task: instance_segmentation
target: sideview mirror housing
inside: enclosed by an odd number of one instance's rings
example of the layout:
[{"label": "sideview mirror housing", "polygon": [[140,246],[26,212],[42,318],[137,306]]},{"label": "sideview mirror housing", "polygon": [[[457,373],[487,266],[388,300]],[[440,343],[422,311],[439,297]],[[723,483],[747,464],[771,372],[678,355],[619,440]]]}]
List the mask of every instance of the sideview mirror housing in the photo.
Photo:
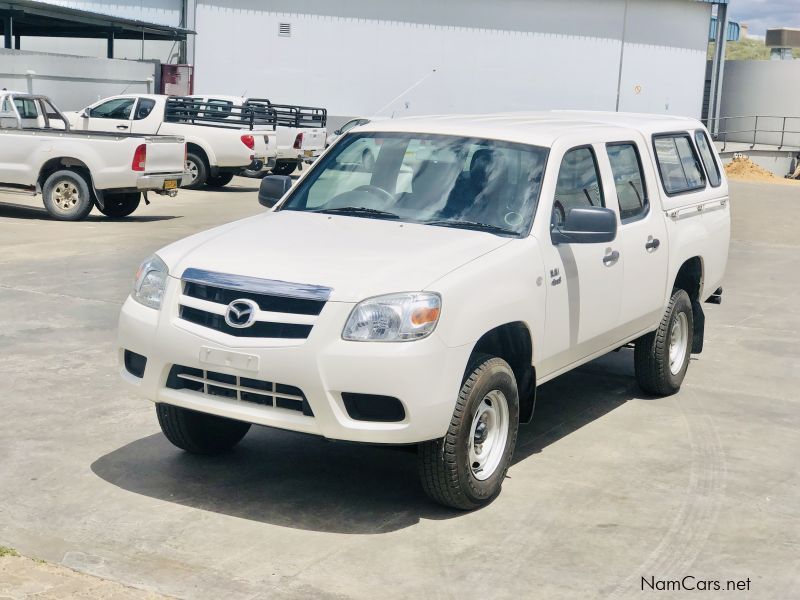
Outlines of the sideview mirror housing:
[{"label": "sideview mirror housing", "polygon": [[342,133],[341,129],[338,129],[333,132],[333,134],[338,136],[342,134]]},{"label": "sideview mirror housing", "polygon": [[572,208],[567,212],[563,226],[554,226],[551,230],[551,240],[553,244],[574,243],[606,243],[614,240],[617,232],[617,221],[616,214],[613,210],[602,207],[589,207],[585,208]]},{"label": "sideview mirror housing", "polygon": [[79,115],[82,118],[89,118],[89,108],[82,110]]},{"label": "sideview mirror housing", "polygon": [[292,180],[290,176],[278,175],[270,175],[263,178],[260,185],[258,196],[259,203],[268,208],[272,208],[285,194],[292,186]]}]

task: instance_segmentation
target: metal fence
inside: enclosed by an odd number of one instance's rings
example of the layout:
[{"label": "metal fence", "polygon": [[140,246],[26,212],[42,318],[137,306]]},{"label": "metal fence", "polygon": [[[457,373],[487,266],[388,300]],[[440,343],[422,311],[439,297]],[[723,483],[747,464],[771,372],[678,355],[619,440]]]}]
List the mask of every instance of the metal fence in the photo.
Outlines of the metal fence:
[{"label": "metal fence", "polygon": [[722,151],[726,151],[727,142],[749,143],[751,149],[760,144],[776,146],[779,151],[788,146],[794,148],[800,147],[800,116],[750,115],[743,116],[730,116],[707,119],[706,124],[714,140],[722,143]]}]

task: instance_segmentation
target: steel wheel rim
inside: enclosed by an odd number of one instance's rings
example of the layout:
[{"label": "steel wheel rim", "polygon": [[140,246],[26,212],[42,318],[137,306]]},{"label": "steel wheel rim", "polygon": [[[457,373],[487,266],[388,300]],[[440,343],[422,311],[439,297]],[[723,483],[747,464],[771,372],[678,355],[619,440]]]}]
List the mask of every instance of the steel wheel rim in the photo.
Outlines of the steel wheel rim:
[{"label": "steel wheel rim", "polygon": [[193,161],[187,160],[185,165],[186,169],[190,174],[191,182],[193,182],[197,179],[198,175],[198,168],[197,164]]},{"label": "steel wheel rim", "polygon": [[68,211],[74,208],[80,202],[80,193],[77,187],[73,182],[67,180],[63,180],[57,182],[53,189],[52,198],[56,206],[61,210]]},{"label": "steel wheel rim", "polygon": [[674,375],[678,374],[681,370],[687,353],[688,341],[688,320],[686,314],[681,312],[674,321],[670,330],[669,359],[670,372]]},{"label": "steel wheel rim", "polygon": [[509,412],[507,400],[503,392],[495,389],[486,394],[477,407],[473,415],[468,444],[468,456],[471,473],[477,479],[482,481],[488,479],[496,472],[504,457],[508,437],[509,421]]}]

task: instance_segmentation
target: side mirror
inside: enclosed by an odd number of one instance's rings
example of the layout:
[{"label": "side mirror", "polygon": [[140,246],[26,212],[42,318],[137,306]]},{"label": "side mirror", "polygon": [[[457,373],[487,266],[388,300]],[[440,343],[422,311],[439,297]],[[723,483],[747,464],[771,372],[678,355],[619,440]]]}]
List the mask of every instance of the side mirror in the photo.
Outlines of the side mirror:
[{"label": "side mirror", "polygon": [[342,135],[342,130],[340,129],[338,129],[333,132],[336,136]]},{"label": "side mirror", "polygon": [[272,208],[285,194],[292,186],[292,180],[290,176],[280,175],[270,175],[263,178],[260,185],[258,196],[259,203],[268,208]]},{"label": "side mirror", "polygon": [[79,116],[82,118],[88,118],[90,117],[89,110],[88,108],[80,112]]},{"label": "side mirror", "polygon": [[617,220],[615,212],[611,209],[600,207],[590,207],[586,208],[573,208],[567,212],[564,223],[561,227],[555,226],[551,228],[551,240],[553,244],[572,243],[604,243],[613,241],[616,237],[617,227]]}]

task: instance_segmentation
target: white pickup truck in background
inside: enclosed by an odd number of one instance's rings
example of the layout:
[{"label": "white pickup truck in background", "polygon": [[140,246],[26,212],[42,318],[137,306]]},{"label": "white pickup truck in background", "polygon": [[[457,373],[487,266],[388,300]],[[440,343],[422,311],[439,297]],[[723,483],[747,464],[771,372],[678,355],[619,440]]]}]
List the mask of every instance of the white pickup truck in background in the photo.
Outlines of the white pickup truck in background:
[{"label": "white pickup truck in background", "polygon": [[[647,395],[668,395],[679,391],[693,354],[703,351],[705,301],[720,302],[730,236],[730,210],[727,181],[707,132],[699,121],[668,116],[559,111],[540,113],[408,118],[361,125],[340,138],[293,186],[289,176],[264,177],[258,200],[273,210],[171,243],[142,264],[120,318],[119,339],[122,377],[154,404],[162,431],[173,444],[191,453],[214,454],[233,447],[255,423],[334,439],[377,444],[417,444],[421,484],[434,501],[460,509],[475,509],[498,495],[513,455],[519,424],[533,417],[537,386],[608,352],[630,345],[637,383]],[[365,139],[379,151],[370,166],[353,159]]]},{"label": "white pickup truck in background", "polygon": [[138,207],[142,192],[150,191],[173,196],[188,177],[184,171],[186,146],[182,137],[139,135],[123,132],[83,132],[71,130],[68,120],[46,96],[0,91],[0,185],[3,191],[29,195],[42,194],[45,208],[52,217],[61,220],[79,220],[85,218],[95,204],[103,214],[112,217],[126,217]]},{"label": "white pickup truck in background", "polygon": [[79,111],[65,113],[74,130],[118,132],[154,135],[179,135],[185,138],[187,145],[186,170],[192,176],[184,187],[197,188],[204,186],[221,187],[230,182],[233,176],[247,169],[261,169],[264,163],[277,155],[277,142],[274,130],[275,118],[266,111],[261,111],[256,115],[237,106],[230,119],[218,118],[212,107],[207,107],[196,101],[180,97],[146,94],[128,94],[106,98]]},{"label": "white pickup truck in background", "polygon": [[280,175],[288,175],[305,162],[311,162],[323,152],[326,146],[327,109],[322,108],[292,105],[275,104],[266,99],[224,95],[193,95],[192,97],[219,108],[220,114],[230,114],[232,109],[238,106],[266,107],[275,111],[276,115],[277,153],[276,164],[269,169],[274,173]]}]

